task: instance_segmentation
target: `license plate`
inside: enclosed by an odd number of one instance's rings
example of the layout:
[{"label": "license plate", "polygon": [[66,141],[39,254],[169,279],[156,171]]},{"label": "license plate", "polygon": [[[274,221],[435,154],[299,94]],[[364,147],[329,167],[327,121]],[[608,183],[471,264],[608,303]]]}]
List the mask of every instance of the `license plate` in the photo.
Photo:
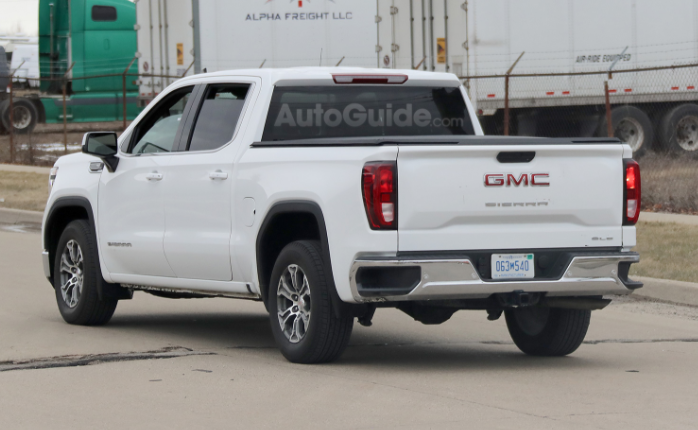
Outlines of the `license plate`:
[{"label": "license plate", "polygon": [[491,258],[492,279],[511,279],[534,278],[534,254],[493,254]]}]

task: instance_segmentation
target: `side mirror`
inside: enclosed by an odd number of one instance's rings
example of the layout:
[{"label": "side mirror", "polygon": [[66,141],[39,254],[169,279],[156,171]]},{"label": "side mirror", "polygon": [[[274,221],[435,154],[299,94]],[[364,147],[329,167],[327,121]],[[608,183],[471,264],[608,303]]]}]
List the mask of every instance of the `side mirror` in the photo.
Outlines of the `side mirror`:
[{"label": "side mirror", "polygon": [[98,157],[103,161],[109,172],[114,172],[118,166],[119,158],[115,156],[118,152],[117,134],[114,132],[89,132],[84,135],[82,145],[82,152],[88,154]]}]

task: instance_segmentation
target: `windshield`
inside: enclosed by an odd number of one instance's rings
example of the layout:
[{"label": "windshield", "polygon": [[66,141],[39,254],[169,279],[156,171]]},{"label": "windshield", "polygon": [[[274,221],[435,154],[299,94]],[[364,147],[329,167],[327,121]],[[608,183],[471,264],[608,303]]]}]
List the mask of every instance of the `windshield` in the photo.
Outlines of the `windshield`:
[{"label": "windshield", "polygon": [[459,87],[407,87],[365,85],[319,86],[275,87],[264,130],[263,141],[276,141],[306,139],[352,137],[416,136],[474,135],[474,129],[462,94]]}]

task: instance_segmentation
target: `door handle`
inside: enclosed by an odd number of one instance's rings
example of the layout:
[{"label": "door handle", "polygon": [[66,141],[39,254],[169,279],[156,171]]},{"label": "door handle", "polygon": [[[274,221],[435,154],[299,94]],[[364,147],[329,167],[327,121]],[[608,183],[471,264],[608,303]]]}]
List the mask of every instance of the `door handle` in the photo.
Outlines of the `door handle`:
[{"label": "door handle", "polygon": [[163,176],[162,174],[155,171],[147,174],[146,175],[146,179],[150,181],[158,181],[162,180]]},{"label": "door handle", "polygon": [[213,180],[224,180],[228,178],[228,174],[227,172],[223,172],[220,170],[215,170],[217,171],[209,172],[209,178]]}]

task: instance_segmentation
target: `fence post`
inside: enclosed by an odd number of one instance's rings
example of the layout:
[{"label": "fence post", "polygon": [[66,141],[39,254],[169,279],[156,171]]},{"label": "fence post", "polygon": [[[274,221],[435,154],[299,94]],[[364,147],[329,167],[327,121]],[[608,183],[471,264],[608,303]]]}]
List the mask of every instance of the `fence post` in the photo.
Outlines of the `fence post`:
[{"label": "fence post", "polygon": [[613,137],[612,115],[610,105],[609,91],[608,80],[604,81],[605,103],[606,114],[607,130],[607,137]]},{"label": "fence post", "polygon": [[67,114],[66,95],[66,91],[67,84],[65,79],[63,79],[62,84],[62,99],[63,119],[63,123],[64,145],[64,151],[66,155],[68,153],[67,142]]},{"label": "fence post", "polygon": [[612,70],[614,67],[623,56],[629,47],[627,45],[624,49],[619,56],[618,54],[609,67],[608,72],[608,79],[604,82],[605,98],[606,117],[607,127],[607,135],[609,138],[613,136],[612,115],[610,105],[609,89],[608,84],[608,80],[612,79]]},{"label": "fence post", "polygon": [[67,104],[66,100],[67,90],[67,78],[70,72],[74,66],[76,62],[73,62],[64,74],[62,80],[62,84],[63,120],[64,145],[64,151],[66,155],[68,152],[67,143]]},{"label": "fence post", "polygon": [[525,51],[523,51],[516,60],[508,70],[505,75],[505,92],[504,123],[504,135],[507,136],[509,135],[510,120],[509,103],[509,81],[510,75],[517,64],[525,53]]},{"label": "fence post", "polygon": [[10,73],[10,83],[9,106],[9,124],[10,148],[10,164],[14,164],[15,158],[14,130],[14,116],[13,93],[13,86],[12,79],[14,73]]},{"label": "fence post", "polygon": [[509,135],[510,116],[509,105],[509,80],[510,78],[508,73],[505,77],[505,88],[504,111],[504,135],[507,136]]},{"label": "fence post", "polygon": [[26,61],[22,61],[16,69],[10,73],[9,78],[9,85],[10,89],[9,100],[9,120],[10,125],[9,129],[10,141],[10,164],[14,164],[15,158],[14,130],[14,115],[13,92],[13,78],[16,71],[20,69]]},{"label": "fence post", "polygon": [[123,100],[123,130],[125,130],[127,126],[127,107],[126,80],[126,74],[124,73],[122,77]]},{"label": "fence post", "polygon": [[139,57],[135,54],[133,58],[127,67],[124,71],[122,75],[123,97],[123,130],[127,129],[127,97],[126,80],[127,74],[129,70],[135,61]]}]

